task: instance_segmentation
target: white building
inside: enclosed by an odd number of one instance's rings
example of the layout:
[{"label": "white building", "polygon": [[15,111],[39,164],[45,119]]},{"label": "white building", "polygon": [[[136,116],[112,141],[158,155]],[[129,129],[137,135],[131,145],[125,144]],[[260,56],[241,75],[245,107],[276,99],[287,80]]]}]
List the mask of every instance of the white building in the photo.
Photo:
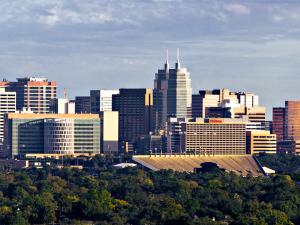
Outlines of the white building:
[{"label": "white building", "polygon": [[90,91],[91,105],[91,112],[94,113],[98,113],[102,111],[112,111],[112,95],[119,94],[119,90],[92,90]]},{"label": "white building", "polygon": [[14,112],[16,111],[16,93],[14,92],[9,92],[5,91],[5,88],[0,88],[0,146],[2,146],[4,139],[4,115],[5,113]]},{"label": "white building", "polygon": [[61,118],[57,119],[46,119],[44,123],[44,151],[45,153],[56,154],[73,154],[74,152],[74,119],[72,118],[60,119]]},{"label": "white building", "polygon": [[63,114],[75,114],[75,102],[73,101],[69,101],[68,99],[64,98],[60,98],[56,99],[52,99],[50,102],[50,110],[52,113]]},{"label": "white building", "polygon": [[237,93],[237,94],[239,101],[240,105],[245,107],[252,108],[250,107],[255,107],[259,106],[259,96],[252,94],[254,93],[244,92],[241,92]]}]

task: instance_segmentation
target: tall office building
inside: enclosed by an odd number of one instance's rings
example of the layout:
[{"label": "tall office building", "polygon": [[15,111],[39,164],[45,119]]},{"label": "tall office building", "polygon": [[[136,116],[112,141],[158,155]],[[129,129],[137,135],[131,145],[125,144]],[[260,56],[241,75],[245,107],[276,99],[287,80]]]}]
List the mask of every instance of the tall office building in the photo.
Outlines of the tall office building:
[{"label": "tall office building", "polygon": [[90,91],[91,107],[91,113],[98,113],[102,111],[112,111],[112,95],[117,94],[119,94],[119,90],[92,90]]},{"label": "tall office building", "polygon": [[285,101],[285,108],[278,107],[273,109],[273,132],[278,136],[277,148],[278,152],[287,153],[300,154],[300,101]]},{"label": "tall office building", "polygon": [[9,92],[5,91],[5,88],[0,88],[0,156],[4,155],[3,154],[4,131],[4,116],[6,113],[15,112],[16,110],[16,93],[14,92]]},{"label": "tall office building", "polygon": [[[153,104],[153,100],[152,93],[151,89],[120,89],[119,94],[113,95],[112,108],[113,111],[119,111],[119,138],[120,142],[126,143],[134,147],[135,142],[139,139],[141,135],[146,135],[153,130],[152,116]],[[120,147],[124,147],[124,144],[121,144]],[[125,151],[127,149],[120,149],[123,150]]]},{"label": "tall office building", "polygon": [[273,109],[273,116],[272,114],[273,120],[273,133],[277,135],[277,141],[281,141],[285,139],[285,134],[284,136],[285,130],[285,108],[283,107],[276,107],[274,108]]},{"label": "tall office building", "polygon": [[176,57],[178,58],[174,69],[170,69],[168,59],[165,64],[164,69],[158,71],[155,75],[153,95],[154,97],[154,112],[156,127],[156,129],[163,128],[167,121],[167,116],[173,116],[181,118],[191,117],[192,96],[192,87],[190,75],[186,68],[182,68],[179,61],[179,55]]},{"label": "tall office building", "polygon": [[90,96],[76,96],[75,99],[75,113],[80,114],[84,114],[91,113],[91,101]]},{"label": "tall office building", "polygon": [[286,125],[285,130],[285,135],[287,139],[292,139],[296,141],[300,141],[300,101],[286,101],[285,104],[286,111],[285,122]]},{"label": "tall office building", "polygon": [[16,92],[16,109],[21,111],[24,107],[27,111],[29,109],[35,113],[50,113],[50,100],[56,98],[56,81],[49,81],[45,78],[31,77],[26,77],[24,78],[17,78],[17,82],[7,82],[6,87],[6,91]]}]

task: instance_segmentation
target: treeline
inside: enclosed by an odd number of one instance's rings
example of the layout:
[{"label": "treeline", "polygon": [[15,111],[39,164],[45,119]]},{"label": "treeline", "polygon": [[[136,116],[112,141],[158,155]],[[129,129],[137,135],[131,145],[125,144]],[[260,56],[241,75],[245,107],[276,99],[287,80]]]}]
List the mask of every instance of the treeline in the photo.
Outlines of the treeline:
[{"label": "treeline", "polygon": [[223,224],[238,225],[277,225],[300,224],[300,194],[296,184],[297,180],[286,173],[270,177],[241,177],[231,173],[226,173],[219,170],[215,170],[208,173],[192,174],[169,171],[154,172],[136,168],[117,170],[110,167],[111,161],[98,156],[90,162],[93,168],[82,170],[65,168],[60,170],[54,168],[32,169],[17,171],[10,173],[0,173],[0,224],[134,224],[158,224],[219,225]]}]

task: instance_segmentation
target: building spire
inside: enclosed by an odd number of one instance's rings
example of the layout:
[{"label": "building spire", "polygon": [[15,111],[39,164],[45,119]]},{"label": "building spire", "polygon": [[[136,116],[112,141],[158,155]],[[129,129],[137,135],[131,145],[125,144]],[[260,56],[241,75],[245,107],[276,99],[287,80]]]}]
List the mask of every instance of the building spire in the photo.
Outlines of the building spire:
[{"label": "building spire", "polygon": [[168,49],[166,49],[166,57],[165,70],[169,70],[169,58]]},{"label": "building spire", "polygon": [[180,69],[180,65],[179,54],[179,48],[177,48],[177,56],[176,69]]}]

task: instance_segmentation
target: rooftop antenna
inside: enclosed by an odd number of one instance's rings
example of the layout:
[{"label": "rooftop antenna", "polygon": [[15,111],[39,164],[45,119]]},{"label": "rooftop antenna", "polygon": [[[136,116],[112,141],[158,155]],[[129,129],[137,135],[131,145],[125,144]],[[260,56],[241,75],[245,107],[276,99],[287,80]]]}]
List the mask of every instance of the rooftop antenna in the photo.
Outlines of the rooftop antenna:
[{"label": "rooftop antenna", "polygon": [[64,90],[64,98],[67,99],[67,92],[65,87]]},{"label": "rooftop antenna", "polygon": [[165,70],[169,70],[169,63],[168,59],[169,59],[168,49],[166,49],[166,57]]},{"label": "rooftop antenna", "polygon": [[180,65],[179,56],[179,48],[177,48],[177,56],[176,69],[180,69]]}]

